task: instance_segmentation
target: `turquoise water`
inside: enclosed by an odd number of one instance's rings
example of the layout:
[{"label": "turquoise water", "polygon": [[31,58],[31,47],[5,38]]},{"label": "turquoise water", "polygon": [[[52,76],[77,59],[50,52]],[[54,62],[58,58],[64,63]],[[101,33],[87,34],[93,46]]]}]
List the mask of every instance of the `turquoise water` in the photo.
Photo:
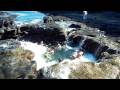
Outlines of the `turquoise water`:
[{"label": "turquoise water", "polygon": [[88,53],[85,53],[84,57],[90,61],[93,62],[97,61],[96,60],[96,58],[94,54],[90,53],[86,52]]},{"label": "turquoise water", "polygon": [[16,21],[30,23],[31,22],[42,21],[44,16],[45,16],[45,14],[40,12],[34,11],[7,11],[10,13],[14,15],[18,15],[16,19]]},{"label": "turquoise water", "polygon": [[[64,48],[60,49],[56,51],[55,52],[52,56],[52,58],[50,59],[59,61],[63,60],[68,59],[72,60],[72,56],[75,51],[76,53],[76,49],[73,48],[65,50],[67,49]],[[86,52],[83,57],[82,60],[82,61],[87,62],[96,62],[96,58],[94,54]]]},{"label": "turquoise water", "polygon": [[55,60],[59,60],[58,61],[66,59],[70,59],[74,51],[75,50],[71,50],[59,49],[61,50],[57,50],[52,57],[54,57],[51,59]]}]

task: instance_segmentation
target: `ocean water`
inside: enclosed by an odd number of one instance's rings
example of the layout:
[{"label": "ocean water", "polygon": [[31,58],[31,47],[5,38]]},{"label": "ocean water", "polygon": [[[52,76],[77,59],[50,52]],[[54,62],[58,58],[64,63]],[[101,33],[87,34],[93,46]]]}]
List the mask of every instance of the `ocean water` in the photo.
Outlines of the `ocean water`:
[{"label": "ocean water", "polygon": [[17,16],[15,21],[17,25],[21,25],[26,23],[26,24],[30,23],[28,24],[32,23],[36,23],[44,21],[43,20],[43,16],[44,18],[45,14],[40,12],[34,11],[6,11],[13,15],[17,15]]}]

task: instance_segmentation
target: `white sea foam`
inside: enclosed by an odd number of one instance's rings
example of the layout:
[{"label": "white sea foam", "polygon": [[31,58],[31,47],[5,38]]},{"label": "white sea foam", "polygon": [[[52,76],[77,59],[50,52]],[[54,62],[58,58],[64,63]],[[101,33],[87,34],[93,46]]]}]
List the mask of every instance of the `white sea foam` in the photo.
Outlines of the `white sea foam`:
[{"label": "white sea foam", "polygon": [[25,49],[32,51],[35,55],[36,56],[32,59],[36,61],[37,65],[37,70],[41,69],[41,68],[53,65],[57,63],[56,61],[47,62],[46,57],[45,59],[44,55],[47,51],[47,48],[49,48],[43,45],[40,45],[36,43],[29,42],[25,41],[20,41],[22,47]]},{"label": "white sea foam", "polygon": [[46,51],[47,51],[47,47],[43,46],[44,45],[39,45],[36,43],[29,42],[23,41],[21,41],[21,46],[25,48],[23,49],[31,50],[35,55],[36,56],[32,59],[35,60],[37,63],[37,70],[38,70],[43,67],[44,67],[46,63],[45,60],[44,56],[43,56]]},{"label": "white sea foam", "polygon": [[60,72],[58,74],[61,79],[69,79],[69,75],[71,71],[69,67],[65,66],[64,68],[60,68]]}]

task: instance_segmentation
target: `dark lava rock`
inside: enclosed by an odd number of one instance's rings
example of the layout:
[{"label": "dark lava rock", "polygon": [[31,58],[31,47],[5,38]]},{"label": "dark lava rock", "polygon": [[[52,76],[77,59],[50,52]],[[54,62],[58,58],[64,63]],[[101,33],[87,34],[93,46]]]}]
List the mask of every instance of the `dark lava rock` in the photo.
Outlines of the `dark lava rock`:
[{"label": "dark lava rock", "polygon": [[85,39],[85,43],[83,47],[84,49],[92,53],[95,53],[98,48],[100,45],[100,44],[96,42],[91,39],[87,39],[86,41]]},{"label": "dark lava rock", "polygon": [[86,39],[84,43],[83,47],[85,50],[94,54],[98,57],[101,53],[106,51],[109,47],[108,46],[104,46],[97,42],[91,39]]},{"label": "dark lava rock", "polygon": [[71,28],[81,28],[81,26],[76,24],[72,24],[68,27]]},{"label": "dark lava rock", "polygon": [[12,15],[6,12],[0,12],[0,39],[2,40],[12,38],[14,38],[17,30],[17,26],[15,25],[14,21],[16,17],[15,15]]},{"label": "dark lava rock", "polygon": [[50,28],[44,28],[46,29],[42,28],[39,28],[35,29],[34,27],[34,30],[30,30],[27,35],[25,35],[19,39],[22,40],[28,40],[28,41],[40,43],[42,41],[47,44],[53,44],[54,45],[59,43],[62,44],[66,41],[66,35],[64,31],[62,30],[61,29],[61,28],[52,27]]},{"label": "dark lava rock", "polygon": [[113,49],[109,49],[106,51],[110,54],[116,54],[117,52],[118,51]]},{"label": "dark lava rock", "polygon": [[35,62],[32,60],[34,56],[34,52],[33,54],[32,52],[28,50],[24,50],[20,45],[20,43],[14,40],[10,39],[11,40],[1,40],[0,43],[0,79],[15,79],[19,78],[20,79],[28,78],[32,79],[30,78],[35,78],[36,76],[36,62]]},{"label": "dark lava rock", "polygon": [[70,41],[68,42],[70,46],[75,47],[73,46],[78,46],[83,39],[84,41],[84,37],[79,35],[80,34],[74,34],[70,36],[68,40]]},{"label": "dark lava rock", "polygon": [[49,24],[54,23],[54,21],[52,17],[50,16],[45,16],[43,19],[44,23]]}]

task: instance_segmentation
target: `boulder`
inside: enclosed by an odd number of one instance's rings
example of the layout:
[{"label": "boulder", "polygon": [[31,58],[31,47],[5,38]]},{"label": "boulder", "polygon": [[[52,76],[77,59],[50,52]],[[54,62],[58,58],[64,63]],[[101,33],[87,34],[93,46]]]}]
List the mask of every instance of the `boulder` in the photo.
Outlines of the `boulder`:
[{"label": "boulder", "polygon": [[26,79],[30,78],[31,79],[36,77],[36,62],[32,60],[34,56],[34,52],[33,54],[32,52],[28,50],[25,50],[20,46],[20,42],[19,42],[15,40],[10,39],[8,40],[1,40],[0,43],[0,70],[1,76],[0,74],[0,79],[23,79],[27,78]]}]

